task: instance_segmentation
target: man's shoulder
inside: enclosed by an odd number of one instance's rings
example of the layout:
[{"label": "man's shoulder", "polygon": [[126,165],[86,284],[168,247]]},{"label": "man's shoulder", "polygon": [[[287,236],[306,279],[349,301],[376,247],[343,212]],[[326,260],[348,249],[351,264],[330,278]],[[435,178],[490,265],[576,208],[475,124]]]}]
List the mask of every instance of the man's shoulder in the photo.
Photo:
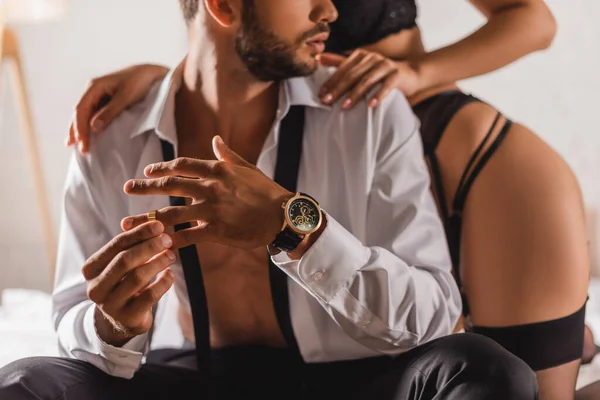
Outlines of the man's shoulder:
[{"label": "man's shoulder", "polygon": [[[344,96],[334,104],[326,110],[331,118],[353,121],[366,120],[370,122],[375,130],[384,130],[402,135],[404,132],[407,136],[413,133],[419,128],[419,122],[414,112],[405,95],[399,90],[394,89],[389,93],[377,107],[373,108],[368,106],[368,101],[377,93],[381,86],[379,85],[369,91],[369,93],[358,101],[350,110],[343,110],[341,104],[346,97]],[[313,74],[307,77],[303,78],[317,100],[320,89],[335,72],[337,69],[333,67],[319,67]]]},{"label": "man's shoulder", "polygon": [[103,130],[92,134],[90,138],[90,151],[83,156],[79,151],[75,151],[76,162],[83,173],[99,185],[106,184],[111,178],[118,179],[125,179],[125,175],[133,174],[142,156],[148,140],[149,135],[141,133],[148,131],[145,127],[149,114],[160,104],[159,97],[160,84],[155,84],[143,99],[124,110]]},{"label": "man's shoulder", "polygon": [[94,154],[101,154],[107,151],[113,151],[127,148],[134,137],[144,129],[144,121],[148,115],[156,105],[159,95],[160,83],[155,83],[146,96],[136,103],[123,110],[106,128],[91,137],[91,148]]},{"label": "man's shoulder", "polygon": [[[399,90],[393,88],[378,108],[385,114],[388,110],[392,110],[395,112],[403,110],[413,111],[405,95]],[[337,70],[335,67],[326,67],[320,66],[313,74],[305,78],[314,92],[318,95],[320,89]],[[360,110],[360,112],[364,112],[368,110],[368,100],[372,98],[378,91],[381,87],[381,85],[377,85],[369,91],[367,95],[360,99],[353,108],[353,110]],[[344,96],[338,100],[334,106],[334,108],[341,108],[341,103],[345,98]]]}]

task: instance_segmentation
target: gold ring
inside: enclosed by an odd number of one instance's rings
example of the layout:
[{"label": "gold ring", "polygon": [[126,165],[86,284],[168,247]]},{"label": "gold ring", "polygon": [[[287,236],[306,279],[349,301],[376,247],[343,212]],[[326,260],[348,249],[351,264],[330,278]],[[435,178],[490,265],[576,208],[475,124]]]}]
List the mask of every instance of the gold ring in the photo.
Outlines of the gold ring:
[{"label": "gold ring", "polygon": [[151,221],[156,220],[157,209],[149,212],[148,211],[147,216],[148,220]]}]

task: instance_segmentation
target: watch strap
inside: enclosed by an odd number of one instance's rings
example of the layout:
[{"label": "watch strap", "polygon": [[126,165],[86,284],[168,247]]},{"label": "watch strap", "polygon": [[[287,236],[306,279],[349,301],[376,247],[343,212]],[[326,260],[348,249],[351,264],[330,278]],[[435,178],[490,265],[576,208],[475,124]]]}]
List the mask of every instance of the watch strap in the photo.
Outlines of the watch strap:
[{"label": "watch strap", "polygon": [[273,246],[283,251],[288,253],[295,250],[299,246],[303,239],[303,237],[298,234],[288,227],[286,226],[276,237],[272,245]]}]

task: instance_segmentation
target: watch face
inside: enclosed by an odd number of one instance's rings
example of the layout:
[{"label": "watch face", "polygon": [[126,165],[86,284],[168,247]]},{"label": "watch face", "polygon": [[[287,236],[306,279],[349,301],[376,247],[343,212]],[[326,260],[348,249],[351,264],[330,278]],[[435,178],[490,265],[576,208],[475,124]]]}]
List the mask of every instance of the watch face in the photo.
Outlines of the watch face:
[{"label": "watch face", "polygon": [[296,229],[301,232],[311,232],[315,230],[320,222],[320,213],[318,207],[308,200],[300,198],[292,202],[289,207],[288,215],[291,222]]}]

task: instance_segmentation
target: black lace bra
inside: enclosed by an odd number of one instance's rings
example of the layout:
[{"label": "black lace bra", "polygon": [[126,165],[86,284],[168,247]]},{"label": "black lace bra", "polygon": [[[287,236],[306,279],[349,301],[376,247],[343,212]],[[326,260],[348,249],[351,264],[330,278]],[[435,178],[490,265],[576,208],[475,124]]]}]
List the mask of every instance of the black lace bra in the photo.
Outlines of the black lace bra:
[{"label": "black lace bra", "polygon": [[331,26],[331,34],[327,44],[327,51],[339,53],[374,43],[390,35],[405,29],[410,29],[416,25],[417,11],[415,0],[335,0],[333,1],[339,12],[339,17]]}]

